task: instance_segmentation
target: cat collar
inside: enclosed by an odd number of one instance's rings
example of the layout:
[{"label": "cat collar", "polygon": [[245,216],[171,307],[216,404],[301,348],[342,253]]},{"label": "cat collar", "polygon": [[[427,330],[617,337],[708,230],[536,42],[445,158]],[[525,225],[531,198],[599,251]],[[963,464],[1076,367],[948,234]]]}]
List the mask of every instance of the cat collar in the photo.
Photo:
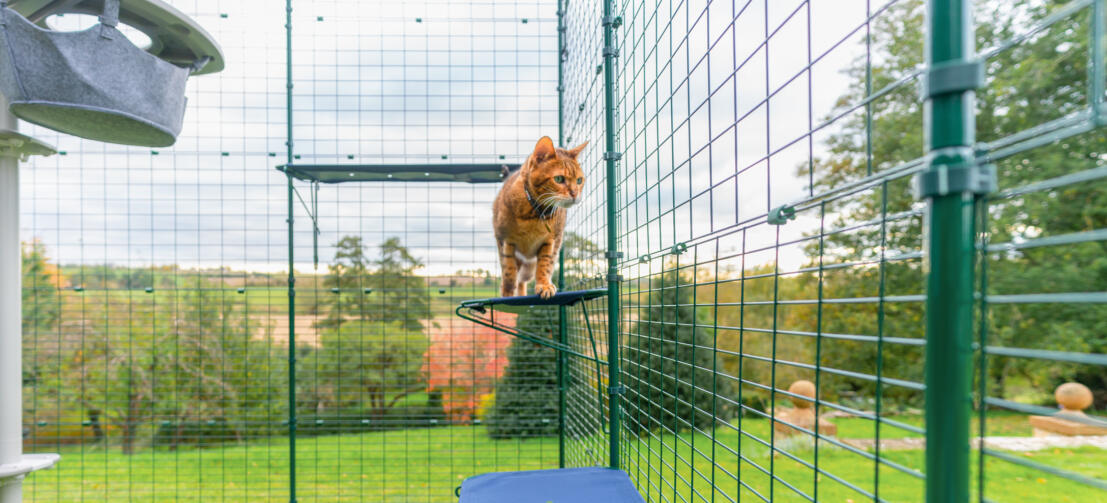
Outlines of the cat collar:
[{"label": "cat collar", "polygon": [[526,197],[538,219],[543,220],[547,220],[551,218],[556,210],[556,206],[551,206],[543,208],[538,203],[532,194],[529,188],[529,184],[524,181],[524,190]]}]

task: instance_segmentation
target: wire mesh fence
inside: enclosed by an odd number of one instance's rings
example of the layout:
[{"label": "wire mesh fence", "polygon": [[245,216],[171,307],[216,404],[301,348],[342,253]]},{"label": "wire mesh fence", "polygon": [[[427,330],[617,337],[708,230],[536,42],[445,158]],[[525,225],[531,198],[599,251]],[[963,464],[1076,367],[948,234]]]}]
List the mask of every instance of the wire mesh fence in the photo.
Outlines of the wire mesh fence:
[{"label": "wire mesh fence", "polygon": [[[1030,418],[1055,415],[1054,387],[1071,380],[1092,389],[1091,409],[1065,419],[1094,433],[1104,426],[1106,285],[1103,114],[1107,17],[1103,0],[978,0],[974,5],[924,0],[385,2],[332,0],[275,5],[246,2],[174,3],[213,33],[227,51],[227,71],[190,80],[185,131],[174,148],[155,151],[108,146],[29,127],[26,132],[57,144],[62,155],[32,161],[24,171],[24,447],[27,452],[62,452],[62,464],[25,482],[27,501],[191,500],[452,501],[463,478],[490,471],[615,465],[627,472],[646,501],[910,501],[970,498],[975,501],[1098,500],[1105,498],[1103,436],[1034,437],[1050,426]],[[591,142],[579,159],[587,178],[582,202],[571,209],[559,275],[561,290],[609,289],[610,295],[572,306],[497,317],[500,322],[567,345],[586,359],[544,348],[453,316],[459,301],[498,296],[498,265],[489,219],[498,184],[440,175],[441,166],[519,164],[544,134],[567,146]],[[916,180],[935,168],[994,168],[995,190],[959,199]],[[967,288],[942,286],[937,249],[952,234],[966,238],[954,261]],[[953,85],[934,76],[945,59],[985,74]],[[932,328],[944,301],[954,298],[949,333]],[[95,20],[69,14],[50,23],[76,29]],[[936,340],[952,342],[950,353],[934,353]]]},{"label": "wire mesh fence", "polygon": [[[749,2],[615,2],[615,122],[620,158],[615,179],[621,279],[620,349],[625,387],[621,463],[647,501],[826,500],[918,501],[927,488],[925,393],[927,270],[926,232],[949,233],[941,221],[927,221],[928,205],[914,190],[914,178],[930,166],[921,86],[928,76],[924,49],[930,44],[926,2]],[[1029,415],[1053,414],[1052,389],[1068,379],[1100,387],[1103,349],[1092,332],[1101,319],[1103,282],[1092,272],[1079,281],[1061,271],[1089,271],[1102,249],[1099,190],[1098,106],[1102,99],[1103,6],[1096,2],[975,2],[975,36],[986,77],[975,101],[978,162],[995,165],[1000,188],[978,207],[974,339],[961,345],[966,371],[972,371],[975,411],[962,467],[947,465],[942,471],[963,471],[975,500],[1026,501],[1049,497],[1059,484],[1073,500],[1102,498],[1103,480],[1094,474],[1098,450],[1031,447]],[[564,125],[569,136],[597,138],[602,130],[602,19],[600,7],[568,3],[562,68],[567,76]],[[567,269],[581,285],[602,284],[604,222],[600,209],[574,217],[573,229],[594,239],[566,253]],[[566,457],[579,465],[606,462],[599,437],[579,436]],[[930,405],[936,413],[969,424],[968,410],[947,402]],[[605,176],[598,156],[591,161],[593,179]],[[583,321],[574,318],[570,333],[583,333]],[[582,365],[580,380],[597,379]],[[1103,424],[1093,415],[1080,424]]]},{"label": "wire mesh fence", "polygon": [[[319,185],[295,180],[294,236],[286,233],[288,180],[274,165],[341,165],[488,163],[518,164],[541,134],[554,134],[557,126],[556,11],[537,1],[510,4],[440,2],[406,3],[337,1],[297,4],[291,14],[292,39],[286,39],[284,4],[224,2],[178,5],[211,31],[224,46],[230,65],[224,74],[190,82],[188,124],[175,148],[154,151],[105,146],[31,128],[32,134],[56,141],[65,154],[33,162],[24,178],[26,255],[25,314],[25,449],[33,452],[61,452],[67,463],[27,481],[27,501],[197,500],[452,501],[462,477],[489,470],[555,467],[557,411],[527,394],[547,384],[547,362],[501,335],[455,318],[452,312],[459,300],[490,296],[496,289],[496,253],[488,221],[496,184],[412,181]],[[295,310],[289,310],[288,261],[291,253],[297,282]],[[94,19],[68,15],[50,22],[84,26]],[[505,394],[497,422],[496,386],[521,388]],[[288,449],[293,424],[297,447]]]}]

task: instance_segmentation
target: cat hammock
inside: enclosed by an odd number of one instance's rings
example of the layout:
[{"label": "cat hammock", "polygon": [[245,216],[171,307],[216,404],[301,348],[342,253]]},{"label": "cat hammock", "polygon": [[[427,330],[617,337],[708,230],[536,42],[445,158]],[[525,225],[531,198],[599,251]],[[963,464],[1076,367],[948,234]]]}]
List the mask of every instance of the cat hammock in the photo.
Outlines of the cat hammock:
[{"label": "cat hammock", "polygon": [[[111,143],[156,147],[172,146],[182,127],[186,103],[185,86],[190,75],[219,72],[224,64],[221,49],[201,27],[186,16],[160,0],[128,0],[122,8],[119,0],[0,0],[0,90],[8,99],[10,113],[26,121],[79,137]],[[99,23],[85,30],[70,32],[55,31],[46,25],[47,16],[66,13],[99,14]],[[151,38],[151,46],[146,49],[136,47],[116,28],[120,22],[138,29]]]}]

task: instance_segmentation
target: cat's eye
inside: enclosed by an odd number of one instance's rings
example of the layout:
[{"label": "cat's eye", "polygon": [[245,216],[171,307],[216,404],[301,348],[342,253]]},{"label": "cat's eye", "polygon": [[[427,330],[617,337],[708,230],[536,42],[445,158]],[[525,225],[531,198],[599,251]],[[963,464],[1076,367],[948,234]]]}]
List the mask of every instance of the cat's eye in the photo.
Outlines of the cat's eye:
[{"label": "cat's eye", "polygon": [[579,185],[583,183],[583,178],[577,178],[576,183]]},{"label": "cat's eye", "polygon": [[561,175],[558,175],[554,177],[554,181],[557,183],[564,183],[565,181],[565,177]]}]

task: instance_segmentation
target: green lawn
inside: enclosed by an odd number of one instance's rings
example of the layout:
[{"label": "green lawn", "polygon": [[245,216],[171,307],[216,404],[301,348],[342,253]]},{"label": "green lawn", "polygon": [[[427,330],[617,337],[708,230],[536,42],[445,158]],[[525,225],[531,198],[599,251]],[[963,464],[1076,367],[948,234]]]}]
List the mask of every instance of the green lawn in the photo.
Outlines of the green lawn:
[{"label": "green lawn", "polygon": [[[481,426],[406,430],[299,439],[297,451],[297,484],[299,501],[454,502],[453,489],[467,476],[483,472],[556,467],[558,439],[490,440]],[[637,480],[639,489],[655,501],[711,501],[713,478],[715,501],[724,502],[741,492],[746,501],[756,501],[752,491],[779,501],[805,501],[799,492],[830,502],[870,501],[878,466],[863,455],[822,444],[818,451],[819,477],[804,463],[815,463],[815,451],[807,442],[778,442],[776,447],[789,453],[774,455],[756,439],[770,440],[766,420],[743,420],[744,435],[720,426],[714,443],[707,435],[647,436],[625,445],[625,467]],[[178,500],[209,501],[288,501],[289,465],[287,438],[274,437],[235,446],[174,451],[147,450],[128,457],[113,449],[71,448],[63,451],[63,461],[56,469],[34,475],[26,483],[26,501],[155,501]],[[985,467],[987,496],[994,501],[1105,501],[1105,492],[989,457]],[[1015,456],[1096,477],[1107,472],[1107,452],[1096,448],[1044,450]],[[921,501],[923,482],[888,465],[879,466],[879,497],[889,501]],[[883,458],[907,469],[923,470],[923,451],[882,452]],[[569,460],[591,459],[583,447],[601,445],[599,438],[571,441]],[[861,419],[838,419],[841,435],[868,431]],[[775,480],[760,470],[773,471]],[[740,474],[743,487],[734,478]]]}]

